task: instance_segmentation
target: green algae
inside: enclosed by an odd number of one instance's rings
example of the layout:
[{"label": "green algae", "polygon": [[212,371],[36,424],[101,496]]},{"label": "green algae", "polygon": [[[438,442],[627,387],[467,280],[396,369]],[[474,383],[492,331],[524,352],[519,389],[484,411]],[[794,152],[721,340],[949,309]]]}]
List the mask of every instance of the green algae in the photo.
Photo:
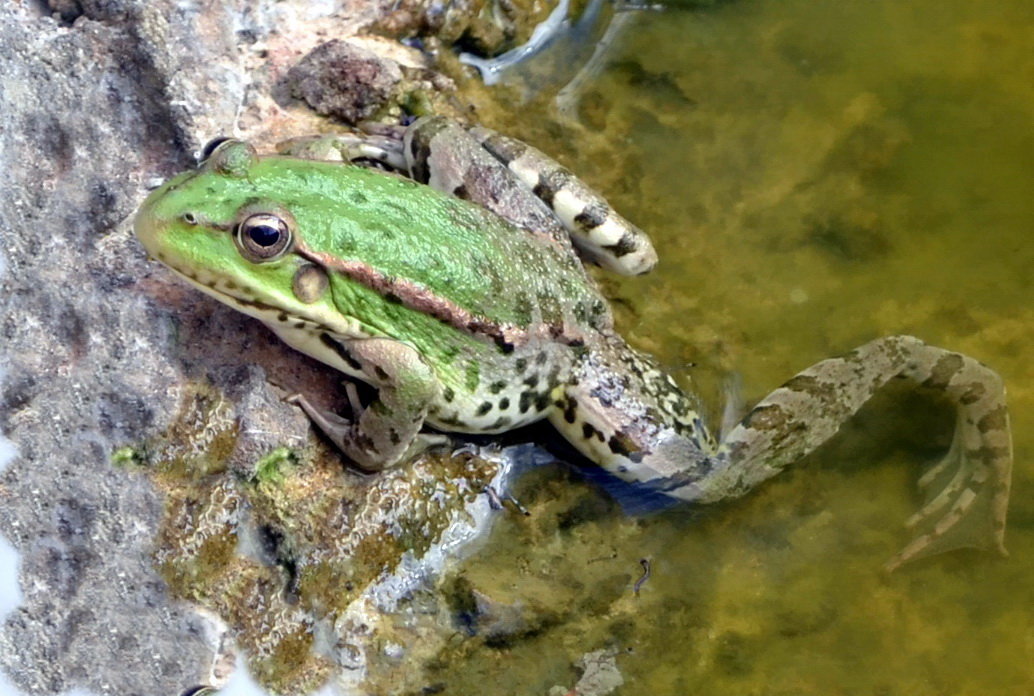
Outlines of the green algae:
[{"label": "green algae", "polygon": [[[339,454],[321,445],[298,449],[279,447],[258,455],[241,442],[240,420],[234,406],[208,383],[188,384],[172,426],[143,444],[118,450],[112,462],[148,476],[164,495],[164,513],[153,551],[155,566],[173,596],[200,605],[221,618],[229,627],[254,679],[275,694],[304,694],[318,689],[340,672],[340,667],[316,647],[316,624],[331,627],[371,585],[395,571],[405,555],[421,556],[434,544],[496,474],[496,465],[469,455],[421,457],[418,461],[369,478],[343,468]],[[380,642],[392,640],[392,622],[385,618]],[[369,622],[383,620],[375,611],[364,615]],[[348,641],[347,627],[336,639]]]}]

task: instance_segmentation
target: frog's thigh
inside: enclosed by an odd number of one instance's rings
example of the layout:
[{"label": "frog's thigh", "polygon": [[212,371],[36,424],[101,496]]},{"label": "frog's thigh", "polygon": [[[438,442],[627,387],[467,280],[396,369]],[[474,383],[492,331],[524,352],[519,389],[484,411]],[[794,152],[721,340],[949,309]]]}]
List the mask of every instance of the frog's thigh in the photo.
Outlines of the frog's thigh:
[{"label": "frog's thigh", "polygon": [[891,569],[912,558],[964,546],[992,547],[1004,553],[1003,539],[1012,460],[1010,431],[1002,381],[996,373],[970,357],[928,345],[914,337],[900,336],[875,340],[841,357],[823,361],[802,372],[760,402],[723,440],[711,472],[690,486],[699,500],[715,500],[742,494],[822,444],[882,386],[895,377],[907,378],[920,386],[940,393],[955,405],[957,414],[954,442],[946,458],[919,481],[927,494],[927,504],[907,522],[916,532],[916,538],[887,565]]},{"label": "frog's thigh", "polygon": [[609,270],[625,275],[639,275],[652,269],[657,261],[657,255],[648,236],[644,232],[613,210],[604,198],[571,172],[545,154],[530,145],[485,128],[472,128],[470,133],[480,141],[483,147],[502,163],[522,182],[553,209],[570,234],[575,245],[589,258]]},{"label": "frog's thigh", "polygon": [[366,470],[378,470],[389,467],[414,455],[434,442],[433,438],[422,436],[420,432],[430,404],[439,392],[439,384],[435,375],[416,350],[406,344],[386,338],[343,340],[340,345],[379,389],[378,398],[363,410],[357,422],[353,423],[329,413],[318,411],[303,400],[298,401],[316,425],[355,463]]},{"label": "frog's thigh", "polygon": [[343,133],[332,135],[303,136],[283,141],[277,144],[276,149],[279,154],[324,161],[342,161],[369,160],[381,162],[396,170],[407,170],[407,164],[403,153],[401,140],[387,136],[352,133]]}]

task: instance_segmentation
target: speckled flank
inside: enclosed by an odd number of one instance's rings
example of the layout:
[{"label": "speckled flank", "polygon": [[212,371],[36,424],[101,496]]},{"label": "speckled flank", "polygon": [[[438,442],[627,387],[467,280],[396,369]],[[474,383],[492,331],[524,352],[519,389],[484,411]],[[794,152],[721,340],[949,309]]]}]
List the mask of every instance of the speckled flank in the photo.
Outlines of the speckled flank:
[{"label": "speckled flank", "polygon": [[693,401],[652,360],[636,352],[615,337],[583,353],[570,380],[557,394],[550,420],[565,436],[588,456],[623,479],[644,482],[660,482],[682,474],[698,460],[715,450],[716,445],[702,425]]},{"label": "speckled flank", "polygon": [[442,391],[441,398],[433,403],[427,420],[433,425],[457,432],[484,433],[497,433],[534,422],[546,416],[553,403],[553,393],[567,379],[570,356],[567,347],[556,343],[522,348],[511,354],[501,355],[483,360],[476,371],[468,369],[459,387],[447,386]]},{"label": "speckled flank", "polygon": [[647,235],[612,209],[606,201],[577,177],[554,160],[533,147],[484,128],[475,128],[470,131],[490,153],[506,165],[513,174],[553,209],[571,235],[576,246],[593,261],[613,271],[627,275],[638,275],[651,270],[658,259]]}]

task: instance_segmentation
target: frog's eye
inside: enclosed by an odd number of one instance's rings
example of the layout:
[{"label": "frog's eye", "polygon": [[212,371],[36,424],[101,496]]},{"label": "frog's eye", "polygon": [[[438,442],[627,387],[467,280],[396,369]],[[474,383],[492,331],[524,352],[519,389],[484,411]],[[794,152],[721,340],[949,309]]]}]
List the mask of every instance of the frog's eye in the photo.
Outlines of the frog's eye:
[{"label": "frog's eye", "polygon": [[280,257],[290,248],[293,237],[291,229],[286,220],[273,214],[265,213],[258,213],[245,218],[237,227],[235,238],[238,246],[245,258],[255,263],[260,263],[274,260]]}]

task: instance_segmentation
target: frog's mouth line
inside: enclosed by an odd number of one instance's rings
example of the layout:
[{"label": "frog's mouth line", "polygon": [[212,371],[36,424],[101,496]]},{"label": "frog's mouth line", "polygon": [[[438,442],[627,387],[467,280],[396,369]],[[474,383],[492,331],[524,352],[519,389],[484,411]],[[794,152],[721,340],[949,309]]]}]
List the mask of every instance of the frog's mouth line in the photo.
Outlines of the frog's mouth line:
[{"label": "frog's mouth line", "polygon": [[334,333],[332,329],[313,319],[292,313],[282,308],[256,300],[243,299],[233,294],[220,289],[214,285],[205,282],[196,274],[186,272],[169,264],[168,260],[162,259],[162,263],[180,277],[196,288],[222,302],[229,304],[239,311],[267,323],[278,323],[303,322],[313,328]]}]

